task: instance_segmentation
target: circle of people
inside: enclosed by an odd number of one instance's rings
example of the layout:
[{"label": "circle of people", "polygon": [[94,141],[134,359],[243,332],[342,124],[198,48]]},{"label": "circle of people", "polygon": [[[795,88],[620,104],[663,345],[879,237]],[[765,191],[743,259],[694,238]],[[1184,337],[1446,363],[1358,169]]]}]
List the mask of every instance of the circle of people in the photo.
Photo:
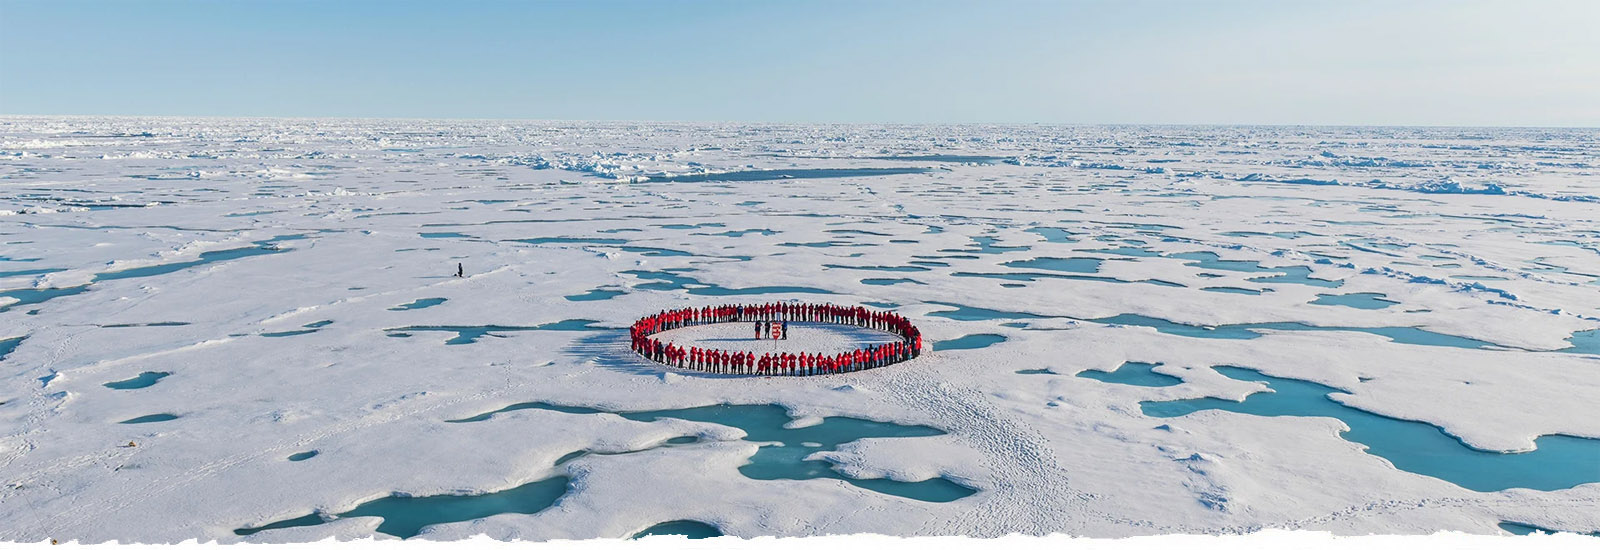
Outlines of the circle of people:
[{"label": "circle of people", "polygon": [[[769,303],[710,306],[663,311],[638,320],[631,327],[632,350],[648,359],[668,366],[711,373],[780,376],[805,376],[857,371],[885,366],[918,357],[922,348],[921,332],[907,319],[897,314],[871,311],[864,307],[827,304]],[[755,338],[787,339],[789,321],[846,324],[884,331],[899,336],[899,341],[869,346],[835,354],[774,352],[758,354],[748,351],[729,351],[665,343],[653,337],[657,333],[687,326],[735,322],[755,322]]]}]

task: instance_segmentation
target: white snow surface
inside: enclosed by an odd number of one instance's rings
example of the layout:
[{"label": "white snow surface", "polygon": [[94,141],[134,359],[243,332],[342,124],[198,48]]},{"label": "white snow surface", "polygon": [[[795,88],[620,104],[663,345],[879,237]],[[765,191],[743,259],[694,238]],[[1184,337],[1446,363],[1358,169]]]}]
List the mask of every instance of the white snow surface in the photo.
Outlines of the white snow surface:
[{"label": "white snow surface", "polygon": [[[864,533],[928,535],[1227,533],[1278,527],[1357,533],[1497,532],[1500,520],[1580,532],[1600,531],[1600,482],[1563,490],[1478,492],[1397,468],[1339,436],[1339,420],[1206,412],[1166,419],[1142,416],[1138,402],[1211,396],[1237,400],[1262,388],[1205,368],[1230,364],[1341,388],[1343,404],[1384,415],[1432,423],[1482,451],[1529,451],[1544,433],[1600,438],[1600,355],[1561,352],[1575,332],[1600,329],[1600,132],[1594,130],[1205,127],[893,126],[330,120],[0,117],[0,340],[24,337],[0,367],[0,540],[171,542],[187,539],[298,541],[372,535],[377,518],[353,518],[238,537],[232,530],[319,512],[336,515],[379,496],[489,493],[560,474],[573,478],[567,495],[546,511],[431,526],[421,536],[550,539],[626,536],[663,520],[698,519],[739,537]],[[887,369],[809,378],[710,377],[671,372],[628,354],[624,328],[639,316],[670,308],[783,300],[889,307],[915,321],[931,343],[976,334],[1004,335],[1002,344],[937,352]],[[851,477],[913,481],[942,476],[979,490],[972,497],[936,504],[871,492],[837,480],[759,481],[736,470],[758,447],[725,425],[525,409],[470,423],[444,423],[529,400],[630,412],[730,403],[784,405],[802,426],[832,415],[932,426],[947,436],[866,439],[817,455]],[[1412,327],[1490,342],[1497,350],[1411,345],[1356,331],[1267,331],[1255,340],[1195,338],[1091,320],[1131,313],[1194,325],[1281,322],[1350,327]],[[1199,268],[1172,254],[1202,251],[1270,267],[1304,266],[1340,288],[1249,279],[1278,274]],[[773,170],[924,168],[927,172],[745,181],[671,181],[677,176]],[[1115,385],[1072,375],[1148,361],[1184,382],[1167,388]],[[187,262],[270,239],[279,252],[199,264],[149,276],[95,279],[97,274]],[[603,330],[501,330],[457,346],[429,326],[531,327],[578,318]],[[1400,304],[1378,310],[1311,304],[1320,294],[1379,293]],[[1004,265],[1039,258],[1101,258],[1095,274]],[[845,347],[861,337],[800,327],[787,345]],[[950,320],[946,303],[1013,313],[1006,319]],[[716,296],[714,289],[796,286],[832,292]],[[686,289],[654,289],[644,270],[695,278]],[[172,373],[142,390],[104,387],[144,372]],[[26,291],[86,286],[86,291],[38,302]],[[990,155],[993,163],[947,162],[923,155]],[[557,458],[580,449],[631,454],[591,455],[553,467]],[[157,412],[180,416],[165,423],[119,424]],[[668,337],[717,338],[716,329],[700,327]],[[596,289],[623,292],[606,300],[570,300]],[[447,300],[418,310],[397,307],[427,297]],[[1160,256],[1117,255],[1117,247],[1140,247]],[[1205,291],[1218,286],[1260,291],[1260,295]],[[1032,281],[974,275],[1036,273]],[[659,447],[685,435],[700,443]]]}]

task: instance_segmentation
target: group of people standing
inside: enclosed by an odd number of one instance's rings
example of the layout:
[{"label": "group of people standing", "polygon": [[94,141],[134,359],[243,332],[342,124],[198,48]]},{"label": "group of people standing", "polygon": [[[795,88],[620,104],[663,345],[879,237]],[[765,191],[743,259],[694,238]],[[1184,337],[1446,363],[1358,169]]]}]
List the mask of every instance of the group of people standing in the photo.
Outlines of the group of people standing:
[{"label": "group of people standing", "polygon": [[[783,376],[802,376],[856,371],[885,366],[920,356],[922,340],[919,330],[901,315],[885,312],[875,312],[859,306],[843,306],[830,304],[768,303],[712,306],[663,311],[636,321],[631,328],[632,349],[644,357],[669,366],[714,373]],[[665,343],[652,337],[657,333],[682,327],[705,324],[756,321],[756,338],[766,334],[775,339],[787,339],[789,322],[816,322],[853,325],[885,331],[898,336],[900,341],[875,345],[835,354],[774,352],[758,354],[748,351],[728,351]]]},{"label": "group of people standing", "polygon": [[788,321],[784,320],[776,321],[763,321],[759,320],[755,322],[755,339],[762,339],[764,334],[770,339],[779,340],[787,340],[788,332]]}]

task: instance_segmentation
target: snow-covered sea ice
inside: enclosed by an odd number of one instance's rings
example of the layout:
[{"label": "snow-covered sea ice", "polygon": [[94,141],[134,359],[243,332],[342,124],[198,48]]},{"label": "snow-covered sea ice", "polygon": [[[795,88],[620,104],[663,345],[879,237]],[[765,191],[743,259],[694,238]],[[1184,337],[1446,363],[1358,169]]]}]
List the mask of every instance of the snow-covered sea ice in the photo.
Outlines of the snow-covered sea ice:
[{"label": "snow-covered sea ice", "polygon": [[[924,535],[1231,533],[1274,528],[1386,533],[1600,531],[1600,165],[1596,130],[1264,127],[925,126],[3,117],[0,126],[0,541],[309,541],[333,537],[560,539],[674,534],[741,537],[868,533]],[[641,316],[682,307],[778,301],[859,305],[907,316],[927,335],[927,353],[912,361],[852,374],[779,378],[714,375],[666,368],[631,354],[626,327]],[[797,323],[792,341],[752,340],[745,325],[676,330],[673,340],[748,350],[881,344],[882,333]]]}]

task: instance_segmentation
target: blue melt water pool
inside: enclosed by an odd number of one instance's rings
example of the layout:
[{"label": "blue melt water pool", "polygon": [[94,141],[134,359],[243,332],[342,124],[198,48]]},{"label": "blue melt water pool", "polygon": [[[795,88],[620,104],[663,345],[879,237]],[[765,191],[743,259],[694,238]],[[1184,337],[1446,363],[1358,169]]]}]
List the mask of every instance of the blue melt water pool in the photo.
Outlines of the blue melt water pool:
[{"label": "blue melt water pool", "polygon": [[[760,480],[803,480],[823,478],[840,480],[871,491],[929,502],[948,502],[973,494],[974,490],[940,477],[916,482],[906,482],[887,479],[856,479],[839,474],[828,461],[805,459],[809,455],[821,451],[834,451],[840,445],[865,438],[892,437],[921,437],[945,434],[940,430],[926,426],[904,425],[845,417],[828,417],[818,424],[799,428],[786,427],[793,419],[783,407],[775,405],[714,405],[685,409],[616,413],[626,419],[647,422],[668,418],[711,423],[737,428],[747,433],[743,440],[777,445],[763,445],[739,471],[748,478]],[[609,412],[591,408],[557,405],[540,402],[512,404],[503,408],[450,422],[475,422],[487,420],[496,415],[522,410],[544,410],[570,414],[597,414]]]},{"label": "blue melt water pool", "polygon": [[1181,379],[1169,375],[1157,373],[1153,370],[1158,364],[1131,361],[1122,363],[1117,369],[1110,372],[1094,370],[1086,370],[1079,373],[1077,377],[1099,380],[1104,382],[1149,387],[1161,387],[1178,385],[1182,383]]},{"label": "blue melt water pool", "polygon": [[1400,302],[1384,299],[1385,295],[1381,293],[1372,293],[1354,293],[1337,295],[1331,294],[1319,294],[1317,299],[1308,303],[1318,305],[1332,305],[1371,310],[1387,308],[1400,303]]},{"label": "blue melt water pool", "polygon": [[148,388],[172,373],[166,372],[157,372],[147,371],[141,373],[133,378],[105,383],[103,386],[114,390],[126,390]]},{"label": "blue melt water pool", "polygon": [[639,539],[649,536],[659,536],[680,535],[690,539],[702,539],[723,536],[722,531],[713,525],[691,520],[678,520],[660,523],[647,528],[633,535],[630,539]]},{"label": "blue melt water pool", "polygon": [[[757,480],[792,480],[835,479],[875,492],[929,502],[948,502],[973,494],[977,491],[941,477],[915,482],[906,482],[887,479],[857,479],[838,473],[828,461],[806,459],[815,452],[836,450],[840,445],[865,438],[934,436],[946,433],[933,427],[897,424],[844,417],[828,417],[818,424],[796,428],[788,427],[793,419],[783,407],[775,405],[715,405],[684,409],[615,413],[631,421],[648,422],[669,418],[726,425],[745,431],[744,440],[763,444],[738,473]],[[569,490],[569,477],[555,476],[495,492],[471,495],[414,496],[397,494],[365,502],[346,512],[331,514],[317,512],[253,527],[234,529],[234,534],[245,536],[268,530],[325,524],[331,519],[355,517],[378,517],[383,519],[376,531],[403,538],[415,537],[430,525],[467,521],[506,513],[535,514],[555,504]],[[599,409],[527,401],[452,422],[457,423],[486,421],[495,416],[522,410],[542,410],[568,414],[608,414]],[[656,525],[639,534],[676,534],[714,536],[722,533],[707,525],[680,521]],[[698,437],[668,439],[657,448],[697,443]],[[607,454],[576,451],[557,461],[558,465],[586,455],[603,456]]]},{"label": "blue melt water pool", "polygon": [[1471,490],[1485,492],[1521,488],[1549,491],[1600,481],[1600,440],[1560,435],[1544,435],[1535,440],[1536,450],[1522,453],[1507,453],[1484,451],[1472,448],[1433,425],[1383,416],[1346,406],[1330,399],[1330,393],[1344,393],[1339,389],[1307,381],[1275,377],[1240,367],[1213,367],[1221,374],[1237,380],[1263,382],[1273,391],[1250,394],[1243,402],[1214,398],[1144,402],[1140,404],[1145,415],[1162,418],[1178,417],[1205,410],[1218,410],[1263,416],[1332,417],[1344,422],[1349,428],[1340,437],[1366,446],[1368,453],[1384,458],[1400,470],[1438,478]]}]

